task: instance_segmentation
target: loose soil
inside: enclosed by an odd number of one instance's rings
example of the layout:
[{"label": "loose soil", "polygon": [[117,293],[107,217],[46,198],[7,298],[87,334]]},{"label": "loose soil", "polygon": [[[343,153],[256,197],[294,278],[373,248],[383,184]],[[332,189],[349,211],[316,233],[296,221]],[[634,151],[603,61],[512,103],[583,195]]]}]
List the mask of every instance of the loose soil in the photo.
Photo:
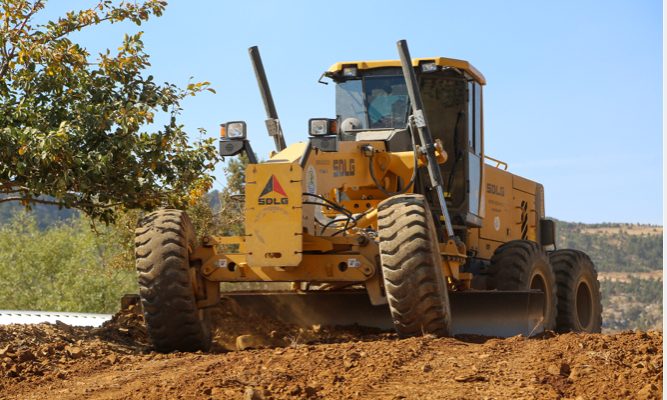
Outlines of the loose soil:
[{"label": "loose soil", "polygon": [[100,328],[79,328],[60,323],[50,324],[0,326],[0,398],[7,399],[277,399],[533,399],[662,399],[662,331],[624,332],[610,335],[592,334],[546,334],[536,338],[515,337],[506,339],[475,337],[444,338],[424,337],[399,340],[394,334],[357,329],[331,329],[317,326],[306,330],[241,314],[228,303],[216,311],[217,329],[212,353],[179,353],[163,354],[152,352],[141,315],[136,308],[121,312]]}]

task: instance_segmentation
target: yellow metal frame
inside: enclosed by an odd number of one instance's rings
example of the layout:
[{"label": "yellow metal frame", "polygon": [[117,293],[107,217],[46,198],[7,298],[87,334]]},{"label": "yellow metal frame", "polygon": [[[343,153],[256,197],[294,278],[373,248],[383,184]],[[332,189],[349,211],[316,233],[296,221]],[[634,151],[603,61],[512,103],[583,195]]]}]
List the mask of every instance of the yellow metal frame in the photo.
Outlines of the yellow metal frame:
[{"label": "yellow metal frame", "polygon": [[[246,173],[246,230],[243,236],[207,237],[192,256],[192,260],[201,260],[200,274],[209,282],[340,282],[361,283],[375,282],[379,285],[377,266],[378,246],[374,239],[364,235],[362,229],[369,227],[377,228],[377,205],[387,196],[378,190],[370,174],[369,162],[372,162],[376,179],[389,190],[395,190],[399,181],[408,182],[412,177],[415,163],[414,152],[387,152],[383,141],[358,142],[342,141],[337,152],[312,151],[301,168],[306,146],[302,143],[295,144],[272,156],[271,162],[249,166]],[[340,214],[320,198],[304,196],[305,199],[322,205],[302,204],[302,193],[315,193],[360,215],[347,236],[331,236],[345,226],[345,221],[335,222],[321,234],[321,227],[316,224],[320,217],[329,218]],[[471,279],[459,269],[465,259],[465,249],[458,248],[452,241],[441,245],[444,273],[454,281]],[[437,142],[436,155],[439,162],[444,163],[448,156]],[[223,245],[234,245],[239,249],[232,253],[219,253],[218,248]],[[372,159],[364,149],[369,144],[373,149]],[[417,161],[417,166],[425,166],[426,160],[421,156]]]},{"label": "yellow metal frame", "polygon": [[[376,242],[361,240],[357,237],[319,237],[304,234],[302,259],[299,265],[294,267],[253,267],[248,261],[248,238],[243,236],[225,237],[208,237],[204,239],[204,246],[199,247],[190,258],[201,260],[201,273],[207,279],[213,281],[236,282],[261,282],[265,281],[286,282],[302,281],[307,282],[364,282],[376,273],[376,265],[373,258],[379,253]],[[239,245],[239,253],[218,253],[217,245]]]},{"label": "yellow metal frame", "polygon": [[[364,283],[378,274],[375,258],[378,254],[378,245],[373,241],[363,240],[362,236],[340,237],[323,237],[304,235],[302,262],[296,267],[251,267],[248,262],[246,237],[240,236],[220,237],[216,236],[204,238],[204,246],[199,247],[190,258],[201,260],[201,273],[206,280],[218,282],[341,282]],[[457,288],[468,288],[473,275],[459,270],[465,262],[465,246],[452,240],[439,244],[442,260],[443,273],[453,282],[457,282]],[[238,253],[219,253],[217,249],[218,245],[239,245]]]}]

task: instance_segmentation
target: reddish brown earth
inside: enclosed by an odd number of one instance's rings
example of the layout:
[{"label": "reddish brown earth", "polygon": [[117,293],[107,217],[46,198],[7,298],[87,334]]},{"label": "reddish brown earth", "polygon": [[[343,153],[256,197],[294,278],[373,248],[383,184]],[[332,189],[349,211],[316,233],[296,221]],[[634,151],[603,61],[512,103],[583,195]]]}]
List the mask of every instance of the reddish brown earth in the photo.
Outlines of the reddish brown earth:
[{"label": "reddish brown earth", "polygon": [[[0,398],[7,399],[290,399],[294,398],[349,399],[656,399],[662,398],[662,332],[625,332],[611,335],[585,334],[544,335],[539,338],[516,337],[507,339],[425,337],[399,340],[392,334],[355,330],[299,329],[272,322],[237,317],[233,310],[221,309],[217,320],[227,328],[217,334],[214,352],[161,354],[150,351],[141,316],[131,312],[120,313],[102,328],[76,328],[61,324],[18,325],[0,326]],[[240,344],[266,348],[233,352],[237,335],[250,334],[240,340]]]}]

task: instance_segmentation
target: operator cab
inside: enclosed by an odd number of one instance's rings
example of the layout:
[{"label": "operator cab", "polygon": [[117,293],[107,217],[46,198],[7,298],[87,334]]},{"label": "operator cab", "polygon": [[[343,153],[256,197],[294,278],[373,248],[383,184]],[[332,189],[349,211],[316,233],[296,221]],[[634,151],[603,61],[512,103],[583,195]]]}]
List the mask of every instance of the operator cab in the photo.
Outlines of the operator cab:
[{"label": "operator cab", "polygon": [[[444,181],[447,203],[455,230],[481,226],[483,210],[480,209],[483,159],[482,90],[485,80],[481,73],[466,61],[445,58],[413,59],[413,65],[416,71],[426,115],[433,138],[440,140],[448,156],[446,163],[440,166]],[[336,83],[336,115],[340,140],[387,140],[389,151],[408,151],[412,149],[409,131],[406,129],[411,111],[406,85],[401,70],[400,61],[349,62],[335,64],[324,74]],[[414,192],[426,191],[428,179],[425,171],[420,171],[419,178]],[[432,205],[438,204],[433,197]]]},{"label": "operator cab", "polygon": [[[370,70],[362,76],[356,79],[350,79],[338,82],[336,86],[336,116],[342,123],[341,128],[346,128],[345,120],[356,119],[359,123],[356,130],[383,129],[391,128],[396,129],[404,129],[407,123],[409,101],[405,82],[399,68],[381,68],[383,69]],[[351,129],[341,133],[352,133],[355,129]]]}]

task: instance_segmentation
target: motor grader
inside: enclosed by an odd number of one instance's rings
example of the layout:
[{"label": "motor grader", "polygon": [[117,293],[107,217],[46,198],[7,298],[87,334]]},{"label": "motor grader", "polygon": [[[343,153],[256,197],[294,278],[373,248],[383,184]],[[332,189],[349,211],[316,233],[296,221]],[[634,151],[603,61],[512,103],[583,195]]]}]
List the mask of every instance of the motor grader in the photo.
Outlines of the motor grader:
[{"label": "motor grader", "polygon": [[[249,50],[268,117],[265,125],[277,148],[266,161],[259,163],[248,139],[245,121],[234,121],[221,125],[220,153],[225,157],[245,153],[249,159],[245,179],[245,234],[238,236],[214,236],[198,238],[184,210],[159,210],[144,217],[136,231],[136,262],[146,325],[155,349],[162,351],[207,349],[211,342],[208,312],[224,295],[247,311],[301,325],[359,325],[395,330],[399,336],[476,334],[496,336],[533,335],[545,330],[599,332],[601,327],[601,305],[596,270],[589,257],[578,250],[556,249],[554,221],[545,218],[543,185],[508,172],[506,164],[486,155],[484,145],[482,89],[486,82],[484,76],[467,61],[445,58],[411,58],[406,41],[398,41],[400,60],[336,62],[323,76],[335,82],[336,118],[313,118],[308,121],[309,140],[286,146],[261,59],[256,46]],[[220,293],[220,282],[286,282],[288,290]]]}]

